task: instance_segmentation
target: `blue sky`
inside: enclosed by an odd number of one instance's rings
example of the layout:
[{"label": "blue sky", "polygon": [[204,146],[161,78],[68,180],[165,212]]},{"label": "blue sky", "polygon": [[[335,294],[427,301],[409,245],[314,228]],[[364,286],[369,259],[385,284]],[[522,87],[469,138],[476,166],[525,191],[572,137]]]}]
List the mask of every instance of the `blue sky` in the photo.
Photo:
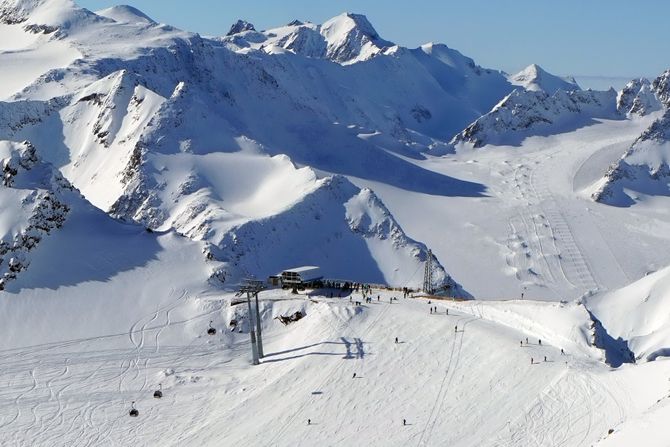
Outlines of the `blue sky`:
[{"label": "blue sky", "polygon": [[611,0],[425,0],[400,1],[378,0],[250,0],[243,1],[215,0],[76,0],[81,6],[95,10],[124,2],[141,10],[156,20],[205,35],[223,35],[237,18],[243,18],[255,24],[259,30],[287,23],[296,18],[320,23],[344,11],[363,13],[368,17],[381,36],[404,46],[414,47],[429,41],[444,43],[473,58],[479,65],[514,72],[531,63],[537,63],[550,72],[563,75],[620,77],[655,76],[670,66],[670,39],[667,32],[667,19],[670,15],[670,3],[666,0],[639,0],[635,1]]}]

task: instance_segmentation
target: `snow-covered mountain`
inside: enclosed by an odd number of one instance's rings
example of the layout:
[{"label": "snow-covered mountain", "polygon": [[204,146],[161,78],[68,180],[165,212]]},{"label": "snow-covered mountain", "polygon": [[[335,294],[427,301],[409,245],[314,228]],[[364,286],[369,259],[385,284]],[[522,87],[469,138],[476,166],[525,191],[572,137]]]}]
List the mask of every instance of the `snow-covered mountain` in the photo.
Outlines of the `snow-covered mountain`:
[{"label": "snow-covered mountain", "polygon": [[666,196],[670,193],[670,69],[651,82],[645,79],[633,80],[618,94],[617,107],[621,112],[633,117],[650,115],[658,117],[635,141],[617,161],[610,165],[602,177],[592,187],[591,197],[596,201],[617,206],[629,206],[640,200],[641,196]]},{"label": "snow-covered mountain", "polygon": [[528,136],[547,135],[565,132],[590,124],[596,118],[617,118],[615,98],[617,93],[613,90],[601,92],[589,90],[585,91],[577,90],[570,91],[558,90],[551,94],[541,90],[516,90],[506,97],[489,112],[472,123],[451,140],[451,144],[457,146],[463,144],[478,148],[488,144],[499,145],[518,145]]},{"label": "snow-covered mountain", "polygon": [[557,90],[572,91],[581,89],[577,83],[573,78],[564,78],[553,75],[547,72],[539,66],[535,64],[531,64],[519,72],[509,77],[511,83],[515,85],[520,86],[529,91],[543,91],[552,96]]},{"label": "snow-covered mountain", "polygon": [[381,38],[364,15],[349,13],[344,13],[325,22],[321,25],[296,20],[285,26],[261,32],[256,31],[253,25],[247,22],[239,21],[231,27],[231,31],[221,40],[235,50],[250,49],[263,51],[270,54],[283,51],[287,51],[309,57],[324,58],[344,65],[364,61],[383,53],[396,45]]},{"label": "snow-covered mountain", "polygon": [[603,178],[594,185],[595,190],[592,194],[593,199],[599,202],[617,206],[629,206],[640,199],[639,195],[650,196],[660,195],[665,196],[670,195],[670,111],[667,111],[658,119],[640,136],[620,159],[608,169]]},{"label": "snow-covered mountain", "polygon": [[[118,6],[92,13],[70,0],[0,0],[0,266],[0,384],[5,405],[0,405],[2,445],[135,445],[197,446],[240,445],[570,445],[667,445],[669,325],[666,315],[670,252],[668,141],[669,71],[653,81],[634,80],[621,91],[581,91],[574,81],[558,78],[533,65],[514,77],[482,67],[456,50],[435,42],[409,49],[383,39],[363,15],[346,13],[319,24],[297,21],[262,32],[246,21],[235,22],[226,36],[205,37],[159,23],[131,6]],[[260,292],[258,306],[266,350],[259,366],[249,365],[251,314],[236,292],[244,276],[264,277],[298,265],[319,265],[325,278],[374,284],[370,295],[331,288],[293,292],[274,288]],[[400,287],[421,287],[430,255],[433,283],[465,301],[402,293]],[[634,207],[609,206],[587,200],[598,186],[604,203],[643,203]],[[133,404],[140,417],[128,417]]]},{"label": "snow-covered mountain", "polygon": [[[132,7],[114,7],[94,14],[67,0],[55,2],[6,0],[2,4],[3,29],[29,41],[36,33],[42,37],[23,50],[28,54],[56,44],[80,56],[62,67],[55,63],[0,105],[0,110],[7,118],[0,130],[3,138],[33,141],[44,159],[54,165],[92,204],[116,218],[136,222],[160,232],[172,229],[210,246],[206,254],[226,263],[217,278],[274,274],[288,263],[328,265],[330,275],[398,284],[420,284],[419,266],[427,256],[427,247],[408,238],[378,198],[337,175],[352,175],[442,194],[478,196],[482,187],[427,171],[388,152],[397,152],[417,158],[417,151],[439,148],[449,132],[443,118],[453,116],[452,129],[457,129],[511,88],[501,73],[482,69],[450,48],[430,46],[414,51],[398,48],[386,54],[392,45],[380,38],[363,15],[345,14],[318,26],[293,23],[286,32],[301,34],[317,30],[325,50],[317,55],[298,52],[291,58],[272,51],[253,56],[235,47],[231,39],[251,38],[254,26],[239,22],[225,38],[210,40],[160,24]],[[348,217],[342,206],[362,194],[368,196],[364,222],[375,230],[366,230]],[[444,285],[453,283],[437,261],[435,279]],[[393,73],[386,89],[370,88],[384,74]],[[303,249],[268,257],[274,244],[287,251],[298,244]],[[354,262],[338,263],[354,246],[360,246]],[[285,229],[267,238],[268,219]],[[241,261],[236,254],[253,246],[258,254]],[[329,227],[318,215],[336,217],[339,224]],[[258,262],[264,251],[271,264]],[[349,89],[334,89],[329,86],[349,84]],[[302,240],[307,233],[314,235],[309,244]],[[293,162],[320,169],[296,168]],[[63,137],[53,142],[54,131]]]}]

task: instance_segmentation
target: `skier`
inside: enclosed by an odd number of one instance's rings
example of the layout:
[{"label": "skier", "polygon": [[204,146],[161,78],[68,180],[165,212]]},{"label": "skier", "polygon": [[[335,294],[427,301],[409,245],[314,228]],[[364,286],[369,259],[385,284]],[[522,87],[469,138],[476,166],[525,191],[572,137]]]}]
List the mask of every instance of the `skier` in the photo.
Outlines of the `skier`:
[{"label": "skier", "polygon": [[311,419],[308,419],[307,421],[307,425],[311,425]]},{"label": "skier", "polygon": [[563,348],[561,348],[561,355],[565,355]]},{"label": "skier", "polygon": [[406,419],[403,419],[403,426],[407,425],[406,424]]},{"label": "skier", "polygon": [[455,328],[455,332],[458,332],[458,327],[456,324]]},{"label": "skier", "polygon": [[352,378],[355,379],[356,378],[356,374],[354,371]]},{"label": "skier", "polygon": [[398,344],[398,337],[395,337],[395,343]]},{"label": "skier", "polygon": [[377,300],[379,303],[380,299],[379,295],[378,294]]},{"label": "skier", "polygon": [[430,314],[434,313],[433,312],[433,308],[431,306],[430,310]]},{"label": "skier", "polygon": [[531,365],[534,364],[534,358],[533,360],[532,356],[530,360],[532,361],[530,361]]},{"label": "skier", "polygon": [[446,311],[446,315],[449,315],[449,310],[447,307]]},{"label": "skier", "polygon": [[544,362],[547,362],[547,358],[548,357],[544,356]]},{"label": "skier", "polygon": [[542,343],[541,338],[540,340],[539,338],[538,343],[541,347]]},{"label": "skier", "polygon": [[520,341],[520,347],[523,347],[523,341]]},{"label": "skier", "polygon": [[526,339],[526,344],[530,343],[529,342],[527,336]]}]

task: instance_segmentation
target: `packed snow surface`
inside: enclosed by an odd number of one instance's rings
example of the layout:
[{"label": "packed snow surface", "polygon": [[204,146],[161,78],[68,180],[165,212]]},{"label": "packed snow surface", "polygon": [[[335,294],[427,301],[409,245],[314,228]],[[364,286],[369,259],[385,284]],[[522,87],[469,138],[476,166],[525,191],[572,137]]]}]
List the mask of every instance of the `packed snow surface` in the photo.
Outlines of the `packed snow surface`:
[{"label": "packed snow surface", "polygon": [[[146,243],[157,243],[156,259],[97,284],[60,291],[44,289],[2,302],[3,315],[21,316],[4,321],[13,336],[3,340],[6,370],[0,377],[8,386],[4,399],[13,403],[0,411],[5,439],[17,445],[184,445],[213,446],[222,443],[278,446],[299,445],[530,445],[591,445],[606,437],[609,430],[652,409],[656,399],[667,395],[668,361],[613,370],[601,362],[601,352],[590,344],[590,319],[583,306],[574,304],[511,302],[431,302],[427,299],[402,298],[402,294],[373,290],[371,304],[356,305],[346,296],[329,298],[329,292],[295,296],[279,290],[260,293],[265,357],[260,366],[249,366],[247,305],[230,295],[189,292],[189,281],[171,281],[161,275],[159,265],[181,264],[195,254],[184,245],[178,257],[164,252],[176,239],[146,235]],[[141,281],[133,296],[112,298],[118,287]],[[304,318],[284,326],[276,317],[301,312]],[[52,312],[60,312],[71,317],[50,323]],[[127,415],[133,401],[140,414],[136,419]],[[200,272],[194,263],[188,272],[194,282]],[[63,312],[63,294],[68,295],[70,314]],[[152,393],[161,387],[164,397],[155,400]],[[639,392],[639,377],[647,381],[643,392]],[[207,336],[210,319],[217,333]],[[84,310],[89,317],[83,322],[79,316]],[[31,311],[39,301],[41,311]]]}]

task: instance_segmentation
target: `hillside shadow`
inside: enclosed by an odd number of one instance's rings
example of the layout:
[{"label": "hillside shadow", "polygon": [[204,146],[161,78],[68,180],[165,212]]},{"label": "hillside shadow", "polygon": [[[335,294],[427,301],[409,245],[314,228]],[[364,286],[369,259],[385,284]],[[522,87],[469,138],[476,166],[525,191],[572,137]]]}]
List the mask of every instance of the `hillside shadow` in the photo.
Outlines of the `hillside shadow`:
[{"label": "hillside shadow", "polygon": [[[326,172],[356,177],[393,186],[405,190],[433,195],[456,197],[485,197],[486,188],[484,184],[458,179],[425,169],[412,163],[350,133],[345,127],[322,122],[312,115],[296,117],[282,126],[259,128],[254,124],[253,135],[260,140],[271,155],[286,154],[296,163],[309,166]],[[277,116],[266,116],[267,121],[276,121]]]},{"label": "hillside shadow", "polygon": [[7,292],[18,293],[25,289],[33,289],[44,288],[53,290],[92,281],[105,282],[117,275],[146,265],[151,261],[158,259],[158,253],[163,249],[158,241],[158,234],[148,232],[140,226],[121,223],[110,218],[100,211],[84,203],[83,209],[75,210],[69,215],[61,229],[53,230],[50,235],[44,237],[36,249],[29,253],[30,264],[28,268],[19,274],[16,281],[8,283]]}]

